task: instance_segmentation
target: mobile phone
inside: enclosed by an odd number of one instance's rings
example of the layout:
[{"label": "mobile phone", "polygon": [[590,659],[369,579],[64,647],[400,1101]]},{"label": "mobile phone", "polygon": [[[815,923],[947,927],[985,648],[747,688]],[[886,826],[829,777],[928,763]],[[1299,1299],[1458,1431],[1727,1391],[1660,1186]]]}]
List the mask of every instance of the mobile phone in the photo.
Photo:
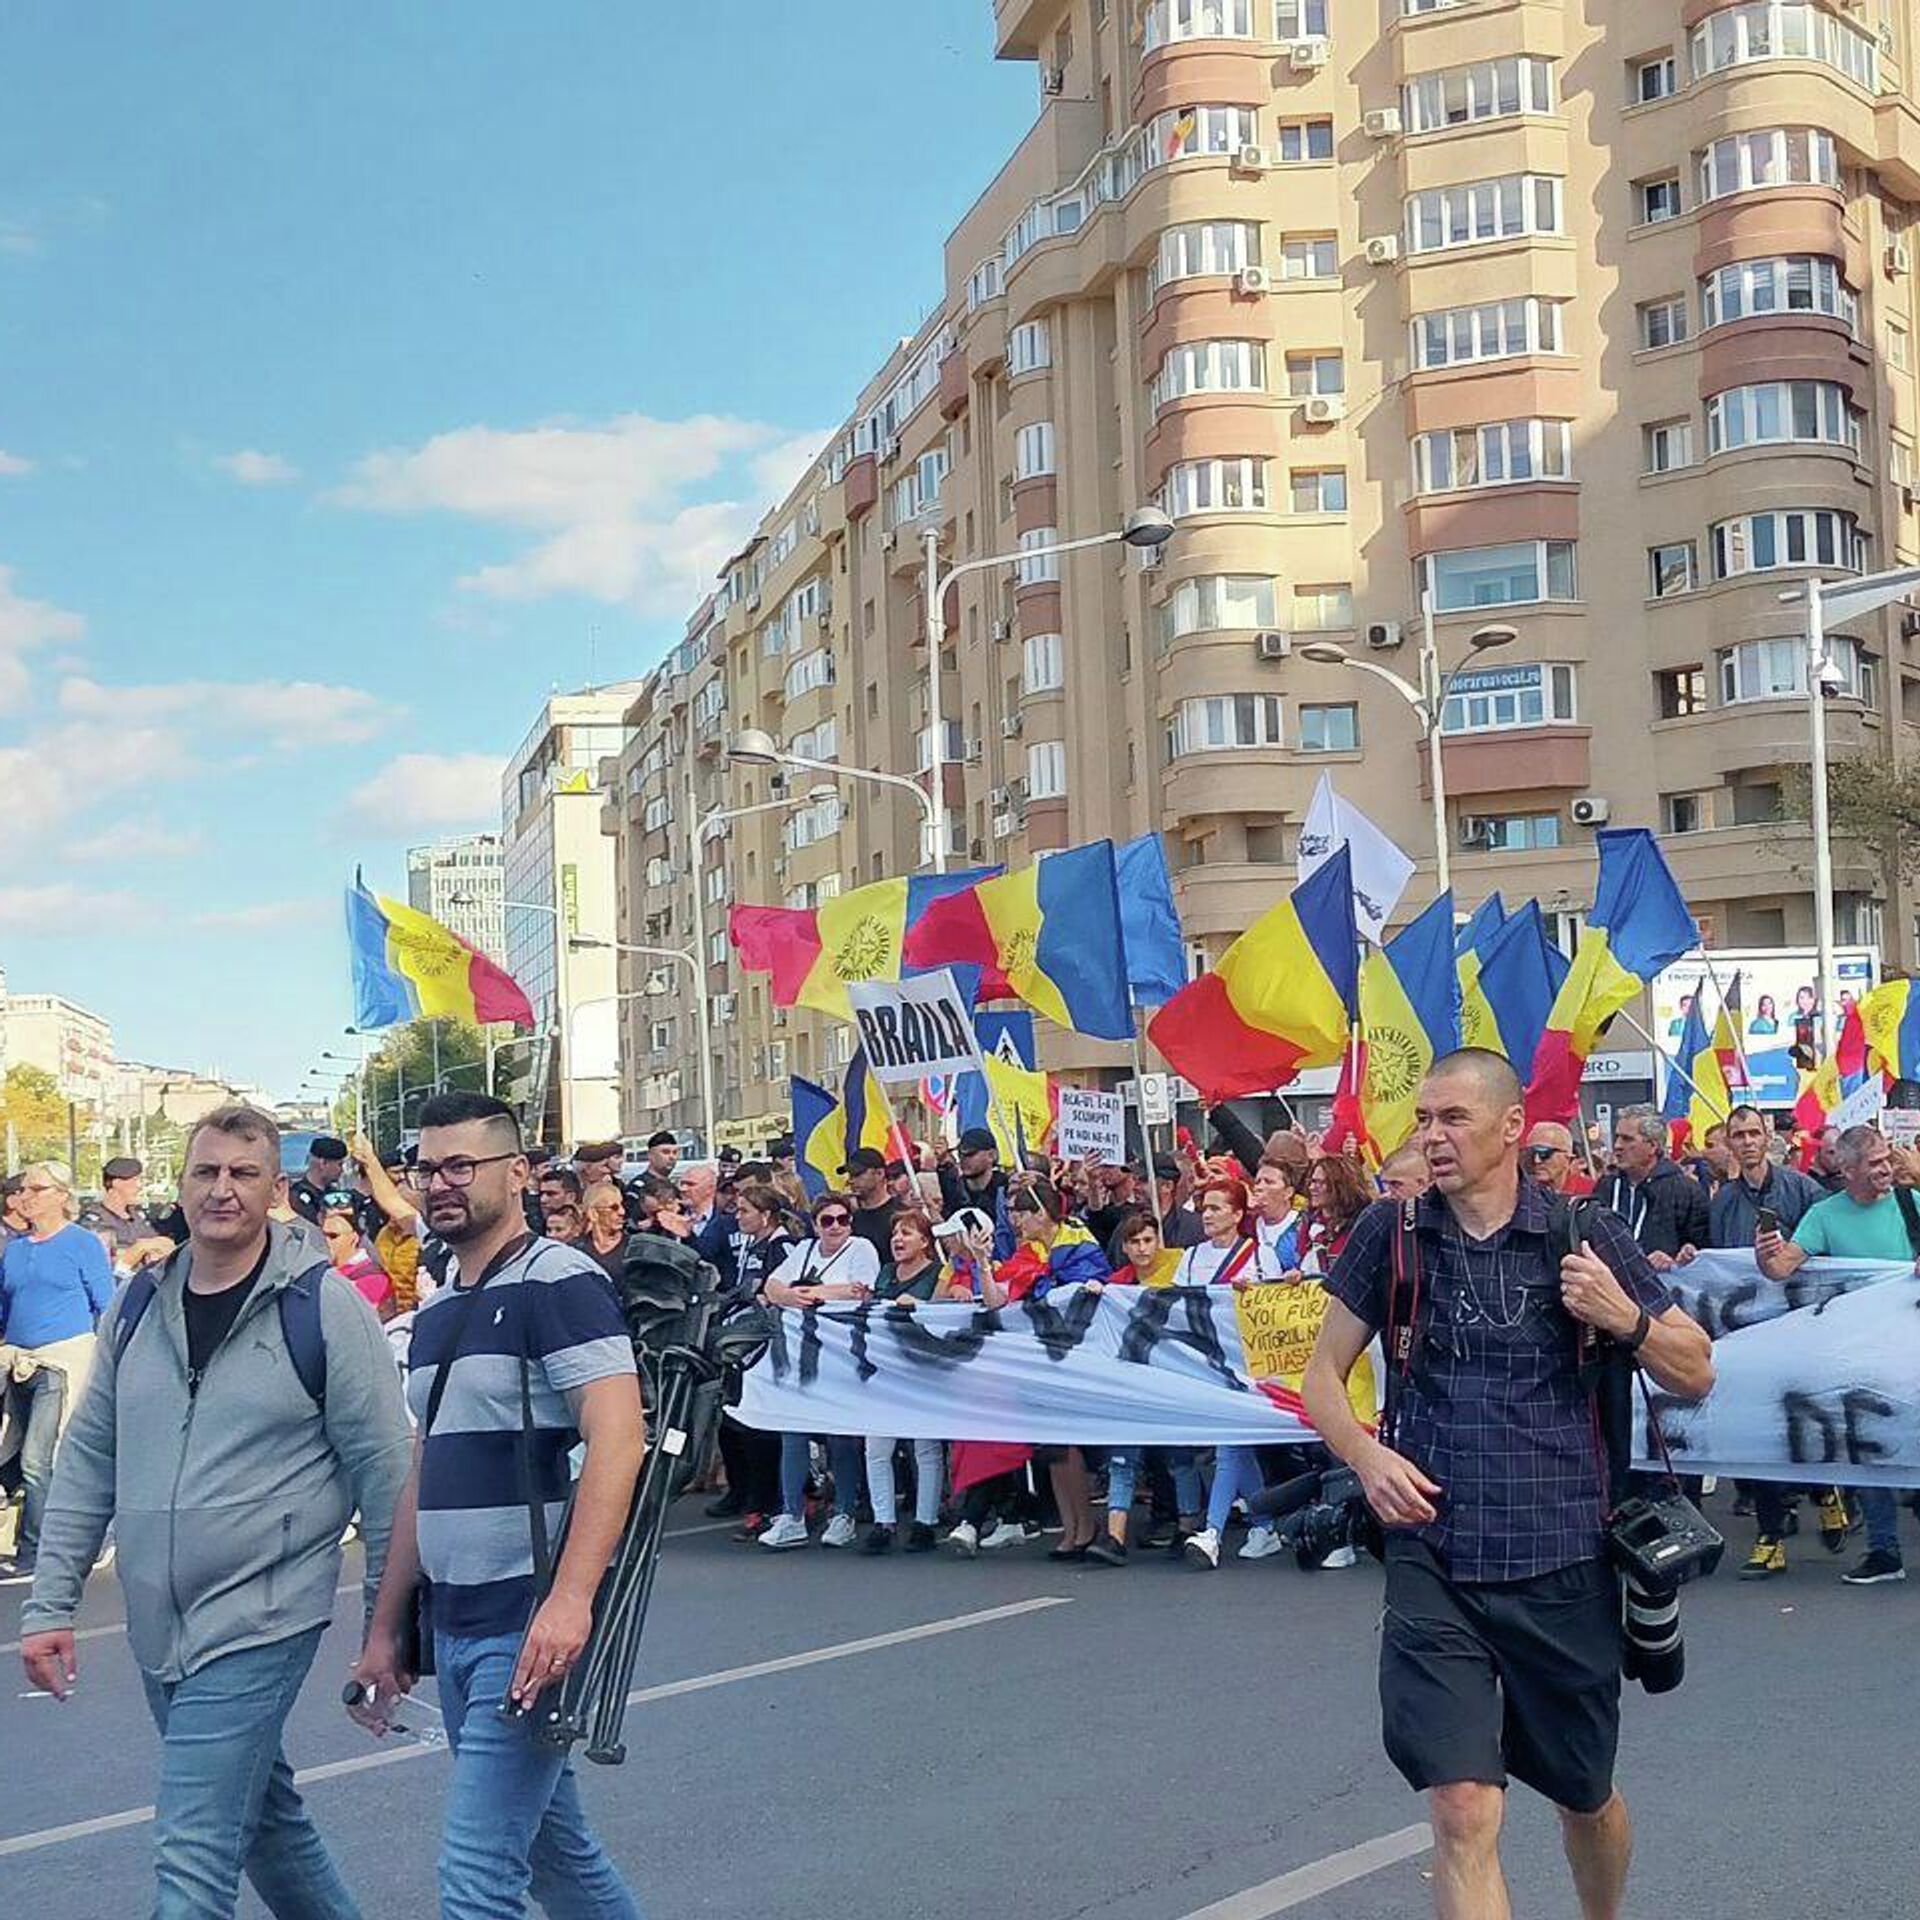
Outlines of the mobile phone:
[{"label": "mobile phone", "polygon": [[1780,1229],[1780,1218],[1776,1211],[1769,1208],[1759,1208],[1757,1212],[1757,1230],[1759,1235],[1776,1234]]}]

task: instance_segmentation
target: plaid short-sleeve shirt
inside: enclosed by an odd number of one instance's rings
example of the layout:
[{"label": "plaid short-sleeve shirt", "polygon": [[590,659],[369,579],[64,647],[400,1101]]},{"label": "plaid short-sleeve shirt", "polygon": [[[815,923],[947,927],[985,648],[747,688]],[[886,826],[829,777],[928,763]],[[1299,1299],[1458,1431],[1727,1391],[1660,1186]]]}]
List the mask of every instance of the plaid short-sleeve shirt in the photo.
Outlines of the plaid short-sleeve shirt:
[{"label": "plaid short-sleeve shirt", "polygon": [[[1418,1202],[1416,1231],[1421,1267],[1420,1335],[1407,1374],[1396,1380],[1396,1448],[1441,1487],[1437,1522],[1418,1530],[1457,1582],[1488,1583],[1526,1579],[1596,1557],[1604,1550],[1605,1470],[1590,1400],[1578,1377],[1578,1326],[1560,1301],[1559,1252],[1549,1237],[1549,1195],[1523,1177],[1513,1218],[1485,1242],[1467,1237],[1441,1194],[1430,1190]],[[1327,1285],[1330,1293],[1375,1330],[1387,1323],[1399,1202],[1381,1201],[1361,1215]],[[1589,1244],[1638,1304],[1657,1317],[1673,1300],[1618,1217],[1596,1207],[1587,1210]]]}]

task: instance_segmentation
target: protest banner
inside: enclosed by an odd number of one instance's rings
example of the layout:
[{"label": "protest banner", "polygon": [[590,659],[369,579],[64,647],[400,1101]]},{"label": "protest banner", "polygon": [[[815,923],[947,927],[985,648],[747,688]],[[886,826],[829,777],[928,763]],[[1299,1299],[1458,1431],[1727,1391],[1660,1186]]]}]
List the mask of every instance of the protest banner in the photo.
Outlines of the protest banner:
[{"label": "protest banner", "polygon": [[1061,1157],[1078,1161],[1092,1155],[1109,1164],[1119,1164],[1125,1160],[1124,1103],[1121,1094],[1071,1087],[1060,1087],[1056,1119],[1056,1149]]},{"label": "protest banner", "polygon": [[949,969],[944,969],[896,982],[847,982],[846,993],[872,1073],[883,1085],[916,1084],[925,1077],[978,1069],[981,1063],[968,1003]]}]

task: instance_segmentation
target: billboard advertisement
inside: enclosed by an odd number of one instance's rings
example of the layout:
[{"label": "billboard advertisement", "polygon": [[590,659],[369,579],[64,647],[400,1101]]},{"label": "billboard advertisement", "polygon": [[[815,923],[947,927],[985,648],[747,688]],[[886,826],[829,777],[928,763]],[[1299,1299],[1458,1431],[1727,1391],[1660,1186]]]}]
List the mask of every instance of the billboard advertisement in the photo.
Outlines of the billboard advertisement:
[{"label": "billboard advertisement", "polygon": [[[1736,973],[1745,1021],[1747,1062],[1752,1083],[1743,1098],[1766,1109],[1790,1109],[1799,1093],[1800,1077],[1791,1055],[1796,1046],[1825,1048],[1829,1010],[1816,1004],[1817,955],[1813,948],[1714,950],[1686,955],[1655,979],[1651,988],[1654,1035],[1667,1055],[1677,1049],[1689,1005],[1694,995],[1704,994],[1703,1017],[1710,1034],[1724,993],[1731,991]],[[1879,954],[1871,947],[1837,947],[1832,991],[1839,1015],[1877,982]],[[1656,1098],[1664,1098],[1668,1075],[1664,1059],[1660,1063]]]}]

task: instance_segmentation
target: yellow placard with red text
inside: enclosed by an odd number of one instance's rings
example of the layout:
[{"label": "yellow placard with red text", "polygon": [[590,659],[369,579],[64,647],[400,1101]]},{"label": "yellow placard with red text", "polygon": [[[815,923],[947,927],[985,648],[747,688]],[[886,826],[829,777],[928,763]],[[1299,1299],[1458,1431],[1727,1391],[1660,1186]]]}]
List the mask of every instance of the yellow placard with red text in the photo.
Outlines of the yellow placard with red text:
[{"label": "yellow placard with red text", "polygon": [[[1329,1296],[1319,1281],[1305,1280],[1295,1283],[1267,1283],[1236,1291],[1234,1301],[1248,1379],[1278,1385],[1297,1394],[1329,1303]],[[1348,1381],[1349,1400],[1357,1417],[1371,1426],[1377,1419],[1377,1394],[1373,1357],[1369,1351],[1358,1360]]]}]

